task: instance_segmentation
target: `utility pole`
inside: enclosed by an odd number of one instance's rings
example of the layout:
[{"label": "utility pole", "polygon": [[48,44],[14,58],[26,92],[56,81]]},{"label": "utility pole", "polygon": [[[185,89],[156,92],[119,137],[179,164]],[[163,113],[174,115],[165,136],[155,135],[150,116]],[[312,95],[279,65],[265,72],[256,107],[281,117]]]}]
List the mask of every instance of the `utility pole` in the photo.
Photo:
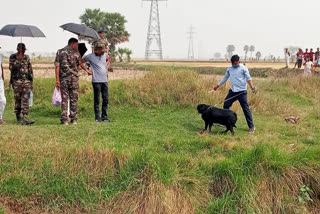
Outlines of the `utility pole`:
[{"label": "utility pole", "polygon": [[191,25],[189,29],[189,32],[187,32],[188,37],[189,41],[188,56],[188,60],[194,60],[194,43],[193,43],[195,31],[194,33],[194,27]]},{"label": "utility pole", "polygon": [[[163,60],[162,44],[161,40],[160,21],[159,11],[158,4],[159,1],[166,1],[167,3],[167,0],[141,0],[144,1],[149,1],[151,2],[149,20],[148,30],[147,37],[145,55],[145,60],[149,60],[152,55],[156,55],[161,60]],[[154,45],[155,47],[152,46],[154,39],[156,44]]]}]

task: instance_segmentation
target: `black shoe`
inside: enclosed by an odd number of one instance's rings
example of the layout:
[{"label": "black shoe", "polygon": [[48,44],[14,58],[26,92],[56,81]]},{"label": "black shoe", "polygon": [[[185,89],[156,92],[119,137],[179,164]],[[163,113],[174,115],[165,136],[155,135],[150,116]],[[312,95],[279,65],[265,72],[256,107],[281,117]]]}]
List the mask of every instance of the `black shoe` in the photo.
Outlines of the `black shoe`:
[{"label": "black shoe", "polygon": [[69,125],[68,121],[61,121],[61,123],[59,124],[67,126]]},{"label": "black shoe", "polygon": [[29,119],[28,115],[23,115],[23,117],[20,121],[21,125],[31,125],[35,123],[35,121],[30,119]]},{"label": "black shoe", "polygon": [[21,118],[22,120],[21,115],[20,113],[16,113],[16,119],[18,124],[22,123],[21,122]]},{"label": "black shoe", "polygon": [[95,122],[100,123],[98,122],[102,122],[101,119],[96,119]]},{"label": "black shoe", "polygon": [[103,122],[107,123],[114,122],[108,119],[102,119],[101,122]]},{"label": "black shoe", "polygon": [[77,120],[71,120],[70,123],[72,125],[77,125]]}]

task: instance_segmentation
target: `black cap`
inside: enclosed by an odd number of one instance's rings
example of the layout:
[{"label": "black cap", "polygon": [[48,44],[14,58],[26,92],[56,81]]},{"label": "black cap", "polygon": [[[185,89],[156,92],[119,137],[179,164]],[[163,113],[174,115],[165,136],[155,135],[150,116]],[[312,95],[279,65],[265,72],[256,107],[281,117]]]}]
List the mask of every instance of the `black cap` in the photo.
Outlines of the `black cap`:
[{"label": "black cap", "polygon": [[20,43],[17,45],[17,49],[19,49],[26,50],[26,47],[24,43]]},{"label": "black cap", "polygon": [[98,33],[101,34],[99,33],[104,33],[104,31],[103,30],[99,30]]}]

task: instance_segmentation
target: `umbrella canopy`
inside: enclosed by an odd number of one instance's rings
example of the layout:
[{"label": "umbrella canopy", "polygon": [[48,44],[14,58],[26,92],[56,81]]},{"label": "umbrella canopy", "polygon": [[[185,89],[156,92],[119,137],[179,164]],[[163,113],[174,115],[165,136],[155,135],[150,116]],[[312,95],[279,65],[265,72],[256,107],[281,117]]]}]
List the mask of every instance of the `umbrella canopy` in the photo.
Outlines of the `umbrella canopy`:
[{"label": "umbrella canopy", "polygon": [[20,25],[7,25],[3,27],[0,31],[0,35],[4,35],[14,37],[45,37],[44,33],[38,28],[34,26],[28,25],[22,25],[18,24]]},{"label": "umbrella canopy", "polygon": [[65,30],[73,33],[79,35],[77,36],[81,36],[88,37],[94,39],[100,39],[100,37],[98,33],[93,29],[86,26],[87,25],[72,23],[68,23],[61,26],[60,27]]},{"label": "umbrella canopy", "polygon": [[82,58],[87,51],[88,49],[86,47],[85,43],[80,43],[78,44],[78,48],[81,58]]}]

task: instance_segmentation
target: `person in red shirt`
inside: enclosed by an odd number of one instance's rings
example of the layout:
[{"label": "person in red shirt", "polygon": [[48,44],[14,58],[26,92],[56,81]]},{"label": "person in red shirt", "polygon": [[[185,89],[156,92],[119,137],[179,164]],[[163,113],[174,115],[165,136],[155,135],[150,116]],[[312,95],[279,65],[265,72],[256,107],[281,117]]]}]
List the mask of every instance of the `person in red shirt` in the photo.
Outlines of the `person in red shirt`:
[{"label": "person in red shirt", "polygon": [[309,57],[308,47],[303,54],[304,58],[303,56],[304,60],[305,62],[308,56]]},{"label": "person in red shirt", "polygon": [[309,54],[309,59],[312,63],[314,59],[314,53],[312,48],[311,47]]}]

